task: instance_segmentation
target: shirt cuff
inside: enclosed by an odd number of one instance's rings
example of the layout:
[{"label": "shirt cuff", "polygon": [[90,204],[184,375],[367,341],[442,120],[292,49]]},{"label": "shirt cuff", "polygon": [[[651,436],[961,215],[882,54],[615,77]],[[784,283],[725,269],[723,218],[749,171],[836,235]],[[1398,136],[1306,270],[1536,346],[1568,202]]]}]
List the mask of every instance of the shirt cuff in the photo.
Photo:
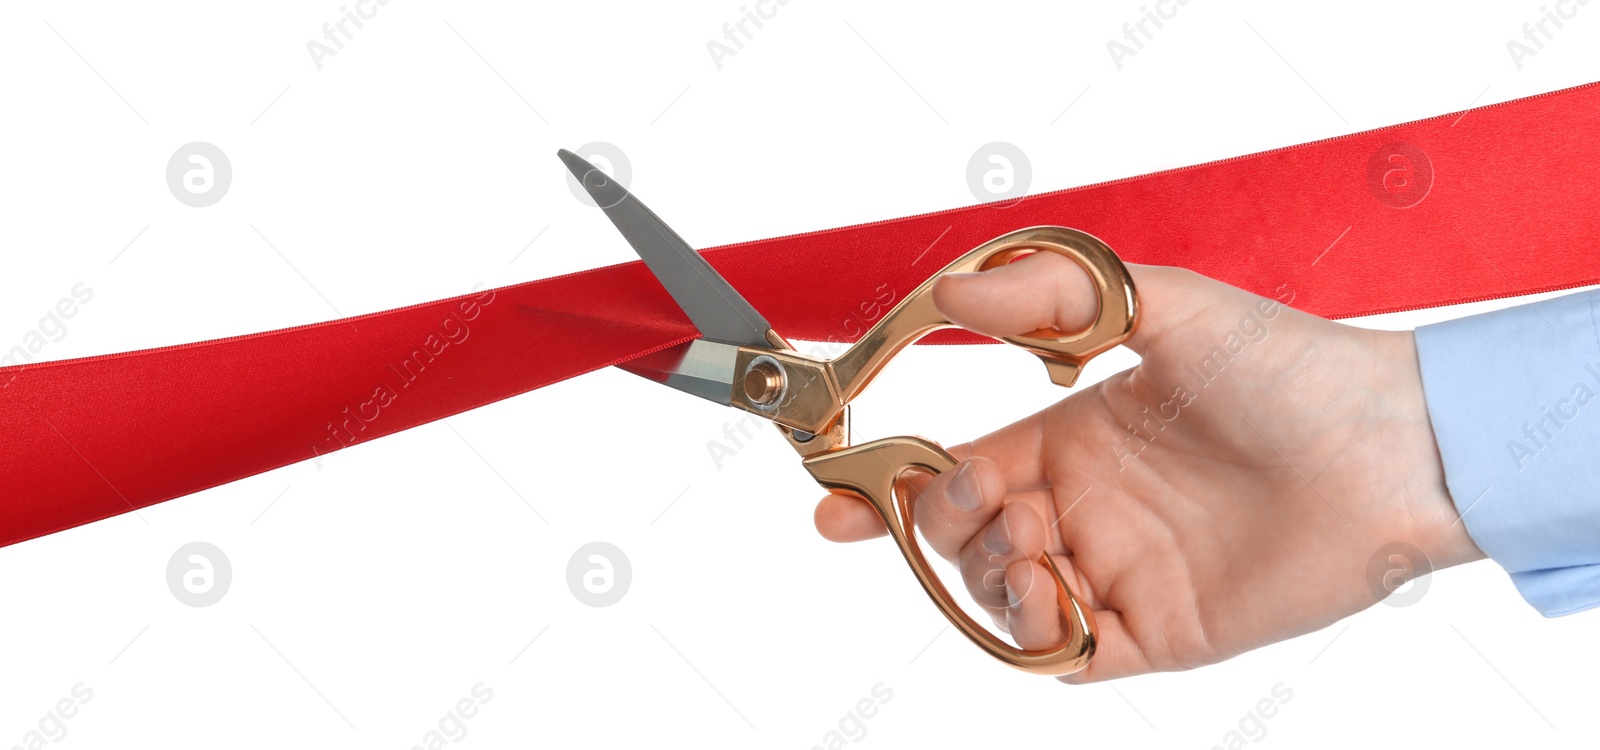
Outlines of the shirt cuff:
[{"label": "shirt cuff", "polygon": [[1490,558],[1506,569],[1521,595],[1544,615],[1554,617],[1600,606],[1600,308],[1600,289],[1418,328],[1415,335],[1426,400],[1444,467],[1446,482],[1468,534]]}]

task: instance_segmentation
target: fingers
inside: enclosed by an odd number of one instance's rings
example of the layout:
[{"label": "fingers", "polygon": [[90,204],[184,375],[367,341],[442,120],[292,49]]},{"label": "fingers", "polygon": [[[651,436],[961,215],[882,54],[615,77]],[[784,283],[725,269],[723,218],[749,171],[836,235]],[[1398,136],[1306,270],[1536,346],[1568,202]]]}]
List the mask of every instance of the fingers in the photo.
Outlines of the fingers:
[{"label": "fingers", "polygon": [[954,468],[935,477],[924,486],[914,506],[917,525],[930,546],[945,560],[958,561],[970,540],[996,517],[1008,492],[1001,469],[990,458],[976,457],[958,463]]},{"label": "fingers", "polygon": [[[922,475],[906,483],[908,490],[917,494],[912,506],[917,524],[933,550],[946,559],[955,561],[968,540],[996,515],[1006,494],[1006,484],[1001,470],[992,460],[980,457],[960,462],[951,470],[930,478]],[[820,534],[831,541],[853,542],[884,536],[887,532],[880,517],[870,505],[859,498],[838,494],[828,494],[817,504],[813,519]]]},{"label": "fingers", "polygon": [[855,497],[840,494],[830,493],[820,500],[814,512],[814,522],[818,532],[827,540],[837,542],[855,542],[887,535],[887,530],[877,512],[865,501]]},{"label": "fingers", "polygon": [[1067,637],[1059,607],[1056,581],[1036,558],[1012,562],[1005,571],[1008,606],[1007,611],[1010,632],[1017,646],[1028,650],[1053,648],[1063,643]]},{"label": "fingers", "polygon": [[[1068,633],[1058,605],[1056,581],[1036,558],[1011,562],[1005,569],[1004,577],[1008,598],[1003,625],[1019,648],[1033,650],[1055,648],[1066,640]],[[1120,611],[1102,609],[1094,611],[1096,646],[1091,662],[1083,671],[1056,678],[1067,684],[1079,685],[1150,673],[1156,671],[1132,637]],[[1093,606],[1093,593],[1082,589],[1082,579],[1076,575],[1066,559],[1056,556],[1055,561],[1065,578],[1076,583],[1072,589],[1084,607]]]},{"label": "fingers", "polygon": [[[1007,502],[997,465],[980,457],[961,462],[956,469],[926,483],[917,502],[933,521],[920,521],[923,536],[947,558],[959,556],[962,578],[974,600],[994,618],[997,629],[1009,633],[1018,647],[1029,650],[1054,648],[1068,636],[1058,603],[1056,581],[1039,561],[1046,548],[1047,528],[1037,512],[1026,501]],[[1091,664],[1083,671],[1056,679],[1069,684],[1086,684],[1156,671],[1131,636],[1120,612],[1095,607],[1102,606],[1067,556],[1055,555],[1053,559],[1082,605],[1095,611],[1096,650]],[[834,541],[859,541],[887,533],[876,512],[861,499],[831,493],[820,502],[815,513],[817,526],[824,537]],[[971,500],[963,495],[976,485],[980,502],[968,510]]]},{"label": "fingers", "polygon": [[994,337],[1016,336],[1050,326],[1067,333],[1084,330],[1093,323],[1098,309],[1097,296],[1089,274],[1074,261],[1053,252],[1037,252],[1012,263],[977,274],[952,274],[939,279],[933,290],[935,304],[951,321],[971,331]]},{"label": "fingers", "polygon": [[1045,546],[1045,530],[1036,513],[1025,504],[1009,503],[967,542],[961,553],[961,571],[964,582],[974,600],[995,615],[998,623],[1009,626],[1004,615],[1009,603],[1007,571],[1012,565],[1039,558]]}]

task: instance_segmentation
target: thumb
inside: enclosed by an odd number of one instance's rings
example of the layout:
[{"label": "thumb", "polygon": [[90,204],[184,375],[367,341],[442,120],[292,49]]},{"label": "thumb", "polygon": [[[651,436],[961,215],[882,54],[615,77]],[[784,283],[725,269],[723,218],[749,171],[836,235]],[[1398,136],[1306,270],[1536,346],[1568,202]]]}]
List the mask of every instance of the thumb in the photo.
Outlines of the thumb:
[{"label": "thumb", "polygon": [[1098,307],[1097,295],[1088,272],[1072,260],[1053,252],[1035,252],[1014,262],[979,273],[948,274],[937,282],[933,290],[935,306],[953,322],[968,330],[996,338],[1026,334],[1042,328],[1053,327],[1065,333],[1081,331],[1093,323]]},{"label": "thumb", "polygon": [[[1053,252],[1035,252],[1014,262],[979,273],[947,274],[935,284],[932,297],[937,308],[952,322],[972,332],[997,338],[1030,334],[1040,329],[1055,328],[1062,336],[1086,330],[1096,321],[1099,308],[1098,295],[1088,271],[1071,259]],[[1166,326],[1163,318],[1169,309],[1185,309],[1184,318],[1232,293],[1254,297],[1183,269],[1127,264],[1139,294],[1140,321],[1126,346],[1142,355],[1151,337]]]}]

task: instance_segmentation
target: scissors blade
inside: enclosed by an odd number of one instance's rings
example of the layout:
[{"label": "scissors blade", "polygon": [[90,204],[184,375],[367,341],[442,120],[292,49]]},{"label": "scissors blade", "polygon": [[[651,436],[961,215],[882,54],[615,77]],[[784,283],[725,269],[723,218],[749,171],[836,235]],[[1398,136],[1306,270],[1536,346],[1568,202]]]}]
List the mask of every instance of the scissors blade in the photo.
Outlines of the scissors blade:
[{"label": "scissors blade", "polygon": [[659,351],[619,365],[625,371],[725,406],[730,406],[738,352],[738,346],[702,339],[698,339]]},{"label": "scissors blade", "polygon": [[624,187],[588,162],[564,148],[557,154],[588,193],[602,209],[705,338],[714,341],[772,349],[767,337],[770,325],[710,264]]}]

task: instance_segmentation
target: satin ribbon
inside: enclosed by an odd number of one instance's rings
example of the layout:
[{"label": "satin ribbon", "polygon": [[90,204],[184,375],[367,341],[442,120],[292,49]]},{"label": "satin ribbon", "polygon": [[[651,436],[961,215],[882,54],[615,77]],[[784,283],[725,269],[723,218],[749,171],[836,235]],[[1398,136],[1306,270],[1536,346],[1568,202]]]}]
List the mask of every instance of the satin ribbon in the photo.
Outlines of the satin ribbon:
[{"label": "satin ribbon", "polygon": [[[1599,283],[1600,88],[1593,84],[1455,114],[1218,162],[1022,199],[716,248],[705,257],[788,338],[850,342],[866,328],[886,297],[900,298],[949,261],[992,237],[1029,225],[1066,224],[1101,237],[1129,262],[1183,266],[1268,297],[1293,292],[1293,306],[1326,317],[1349,317]],[[342,320],[183,346],[0,369],[0,410],[5,448],[0,455],[0,545],[7,545],[202,490],[442,418],[690,340],[698,334],[641,263],[630,263]],[[967,333],[945,332],[930,338],[947,343],[983,340]]]}]

